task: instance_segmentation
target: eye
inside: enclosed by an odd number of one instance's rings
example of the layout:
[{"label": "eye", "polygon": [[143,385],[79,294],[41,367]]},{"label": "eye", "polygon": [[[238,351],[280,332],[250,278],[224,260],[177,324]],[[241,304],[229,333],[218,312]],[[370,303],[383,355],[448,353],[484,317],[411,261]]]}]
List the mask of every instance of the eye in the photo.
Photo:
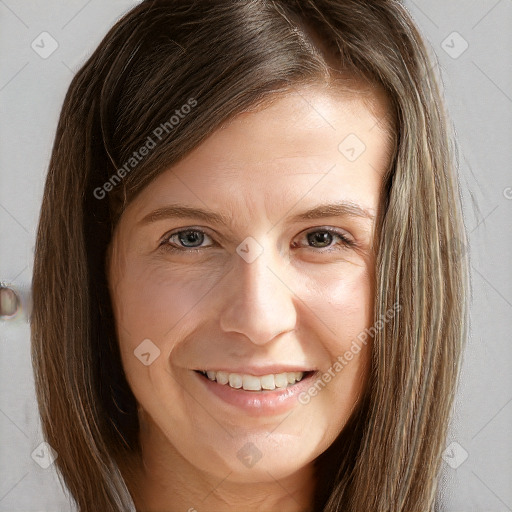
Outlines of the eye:
[{"label": "eye", "polygon": [[200,229],[188,228],[188,229],[177,231],[173,233],[165,235],[164,239],[162,241],[160,246],[162,250],[173,252],[179,251],[184,252],[198,252],[204,248],[209,247],[214,245],[215,243],[204,246],[202,244],[206,238],[212,240],[210,236]]},{"label": "eye", "polygon": [[[327,247],[329,248],[326,250],[314,252],[329,252],[353,246],[356,244],[343,233],[333,228],[317,228],[306,233],[306,239],[308,244],[312,244],[305,248],[308,249],[323,249]],[[337,239],[339,240],[338,244],[331,245]],[[341,246],[341,248],[336,248],[336,245]],[[298,246],[294,243],[294,248]]]},{"label": "eye", "polygon": [[[194,228],[186,228],[165,235],[160,244],[160,249],[166,252],[198,253],[207,248],[216,245],[212,238],[203,230]],[[306,248],[318,253],[330,252],[354,246],[355,242],[350,239],[343,233],[333,228],[317,228],[306,233],[307,244],[309,244]],[[207,245],[203,245],[205,238],[210,239],[211,243]],[[300,244],[293,242],[292,248],[300,248]],[[319,249],[325,249],[327,246],[327,250],[316,250]],[[334,243],[337,238],[338,244]]]}]

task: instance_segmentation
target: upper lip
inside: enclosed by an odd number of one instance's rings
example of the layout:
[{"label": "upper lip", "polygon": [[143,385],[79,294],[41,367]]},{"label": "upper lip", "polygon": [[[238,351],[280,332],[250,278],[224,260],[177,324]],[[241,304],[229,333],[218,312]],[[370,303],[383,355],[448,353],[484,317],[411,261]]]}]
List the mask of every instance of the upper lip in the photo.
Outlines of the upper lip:
[{"label": "upper lip", "polygon": [[315,370],[315,368],[303,364],[293,365],[271,364],[272,365],[258,366],[239,366],[228,368],[222,365],[217,366],[213,365],[209,365],[196,369],[196,371],[223,371],[227,373],[245,374],[249,375],[260,376],[271,374],[276,374],[292,372],[304,372],[304,373]]}]

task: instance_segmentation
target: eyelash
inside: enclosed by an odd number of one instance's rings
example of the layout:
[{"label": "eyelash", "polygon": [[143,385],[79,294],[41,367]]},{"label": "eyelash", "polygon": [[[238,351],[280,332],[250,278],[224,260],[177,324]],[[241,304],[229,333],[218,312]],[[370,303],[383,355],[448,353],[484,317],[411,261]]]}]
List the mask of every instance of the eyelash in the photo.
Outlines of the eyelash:
[{"label": "eyelash", "polygon": [[[169,242],[170,238],[181,233],[192,232],[197,232],[212,238],[209,234],[201,229],[192,228],[188,228],[166,234],[163,238],[159,247],[163,252],[180,253],[198,253],[210,247],[213,247],[215,243],[211,246],[196,248],[180,248],[172,246]],[[350,248],[356,245],[354,242],[337,230],[332,228],[316,228],[305,233],[304,236],[319,232],[326,232],[340,239],[343,248]],[[313,252],[322,253],[329,253],[342,249],[328,248],[323,250],[312,247],[308,247],[306,248],[315,251]]]}]

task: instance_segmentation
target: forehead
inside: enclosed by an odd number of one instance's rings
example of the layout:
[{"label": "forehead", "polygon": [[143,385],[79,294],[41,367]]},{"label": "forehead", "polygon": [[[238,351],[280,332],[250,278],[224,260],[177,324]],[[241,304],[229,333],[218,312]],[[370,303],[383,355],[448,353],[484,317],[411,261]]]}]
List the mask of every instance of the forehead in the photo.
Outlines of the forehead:
[{"label": "forehead", "polygon": [[259,108],[239,114],[219,128],[175,166],[161,173],[137,198],[137,209],[142,214],[150,207],[162,207],[178,198],[197,206],[206,206],[226,211],[247,208],[262,208],[268,214],[277,204],[290,206],[307,193],[314,199],[320,194],[327,199],[342,199],[364,201],[374,204],[377,199],[383,174],[387,169],[391,153],[389,128],[385,120],[388,113],[385,97],[376,90],[349,93],[317,86],[290,89],[287,93],[276,96]]},{"label": "forehead", "polygon": [[274,97],[256,110],[241,113],[223,125],[192,153],[176,168],[187,167],[187,161],[203,162],[208,161],[211,165],[221,168],[227,164],[236,169],[239,162],[256,167],[268,166],[280,167],[283,159],[300,159],[312,162],[316,157],[331,158],[333,163],[345,163],[338,157],[344,154],[341,144],[350,134],[352,142],[359,142],[356,155],[345,154],[346,168],[356,167],[354,158],[363,148],[370,151],[361,158],[367,161],[386,143],[388,130],[384,122],[387,118],[387,106],[383,97],[366,90],[360,94],[333,90],[315,86],[301,89],[295,88],[285,94]]}]

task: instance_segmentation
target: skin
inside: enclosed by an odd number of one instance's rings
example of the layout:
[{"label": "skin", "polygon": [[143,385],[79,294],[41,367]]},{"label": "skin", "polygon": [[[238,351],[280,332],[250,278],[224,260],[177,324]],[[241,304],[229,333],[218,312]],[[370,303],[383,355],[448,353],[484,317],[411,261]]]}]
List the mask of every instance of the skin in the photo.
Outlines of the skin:
[{"label": "skin", "polygon": [[[297,87],[261,108],[240,114],[209,137],[176,165],[160,174],[126,207],[116,228],[109,253],[109,280],[123,365],[130,386],[138,402],[143,463],[130,461],[129,487],[139,510],[161,511],[306,510],[312,501],[315,483],[312,461],[332,444],[348,420],[367,384],[372,340],[305,405],[298,402],[285,414],[250,415],[220,400],[199,383],[194,368],[215,369],[243,364],[303,363],[317,370],[319,375],[331,369],[338,356],[343,355],[360,332],[372,325],[375,260],[372,246],[375,236],[375,219],[343,215],[288,223],[290,216],[320,204],[344,200],[353,202],[378,217],[382,177],[389,164],[391,151],[385,118],[389,108],[382,93],[373,88],[364,95],[345,92],[323,85]],[[139,222],[152,211],[172,203],[211,209],[229,216],[229,227],[196,218],[164,218],[144,225]],[[355,134],[367,147],[355,161],[351,161],[337,148],[348,134]],[[235,250],[250,235],[263,247],[263,252],[249,264]],[[133,352],[147,338],[161,351],[150,365],[143,365]],[[337,230],[357,245],[346,248],[335,234],[324,242],[307,239],[308,232],[324,232],[326,226]],[[253,467],[244,466],[236,453],[248,442],[255,446],[263,456]],[[203,230],[207,235],[194,241],[170,236],[171,232],[192,228]],[[198,245],[200,252],[163,252],[161,243],[184,248]]]}]

